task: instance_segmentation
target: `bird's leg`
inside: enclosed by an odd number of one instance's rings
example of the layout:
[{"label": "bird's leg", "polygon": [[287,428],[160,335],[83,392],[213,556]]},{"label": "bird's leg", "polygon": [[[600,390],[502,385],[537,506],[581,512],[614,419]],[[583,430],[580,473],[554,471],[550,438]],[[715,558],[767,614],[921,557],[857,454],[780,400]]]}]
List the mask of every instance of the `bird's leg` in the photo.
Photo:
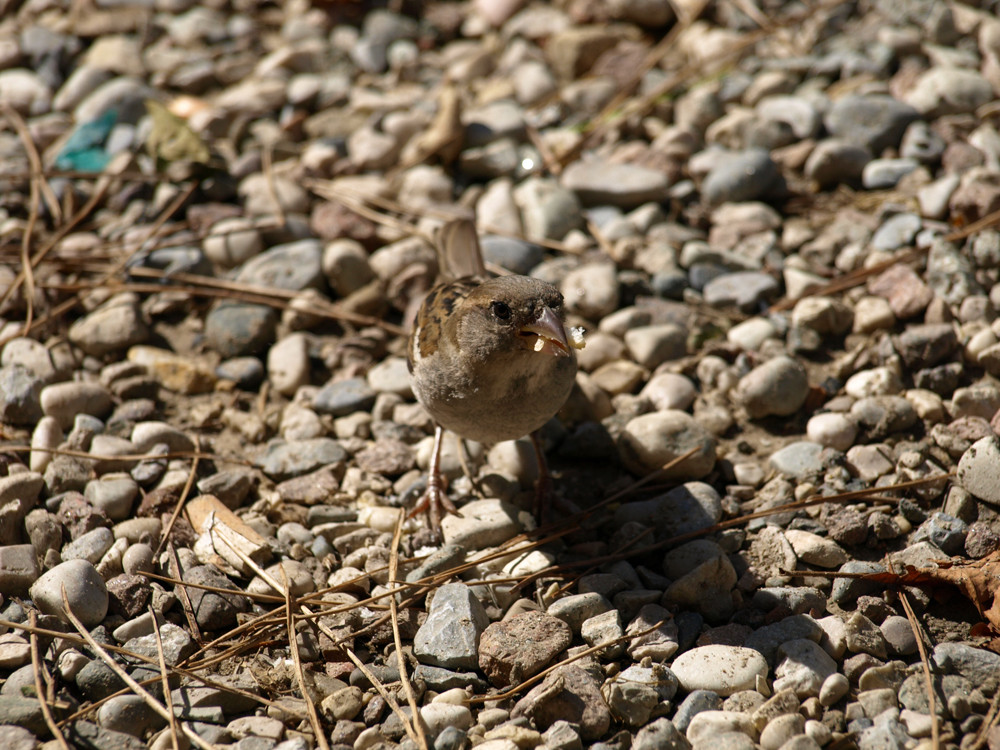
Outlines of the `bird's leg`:
[{"label": "bird's leg", "polygon": [[436,424],[434,442],[429,469],[428,483],[426,491],[409,516],[413,517],[425,510],[428,514],[430,528],[436,533],[440,533],[440,526],[442,510],[452,513],[457,513],[457,509],[445,493],[445,480],[440,471],[440,456],[443,437],[443,428]]},{"label": "bird's leg", "polygon": [[539,430],[529,434],[535,451],[538,470],[538,478],[535,483],[535,503],[534,514],[539,523],[543,524],[547,522],[552,499],[552,484],[547,462],[541,440]]}]

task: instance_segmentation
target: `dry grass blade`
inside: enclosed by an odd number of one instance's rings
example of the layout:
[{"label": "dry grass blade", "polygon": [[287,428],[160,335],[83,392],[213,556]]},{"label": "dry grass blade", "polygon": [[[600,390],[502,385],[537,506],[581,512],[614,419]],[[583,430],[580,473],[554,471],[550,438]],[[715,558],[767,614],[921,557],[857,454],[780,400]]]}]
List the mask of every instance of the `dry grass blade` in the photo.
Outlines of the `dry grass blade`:
[{"label": "dry grass blade", "polygon": [[168,672],[164,654],[159,624],[155,611],[150,605],[149,612],[152,620],[153,632],[156,641],[157,651],[157,657],[159,664],[165,706],[168,713],[168,722],[171,734],[172,745],[174,750],[181,750],[176,717],[174,714],[172,698]]},{"label": "dry grass blade", "polygon": [[[409,735],[415,743],[419,743],[417,736],[408,722],[406,717],[395,700],[377,681],[373,675],[348,648],[348,655],[376,687],[386,700],[392,710],[401,720]],[[277,591],[282,591],[282,586],[263,570],[241,550],[232,545],[223,537],[218,537],[260,577]],[[321,631],[330,636],[332,641],[337,642],[336,636],[331,632],[321,627]],[[307,607],[302,606],[302,611],[306,614],[313,614]]]},{"label": "dry grass blade", "polygon": [[974,741],[969,745],[967,750],[979,750],[987,744],[989,738],[990,730],[997,725],[1000,718],[1000,690],[996,690],[987,713]]},{"label": "dry grass blade", "polygon": [[369,681],[390,707],[393,712],[400,720],[407,734],[414,743],[419,744],[419,740],[411,724],[403,712],[395,698],[389,693],[385,686],[367,667],[357,656],[352,649],[345,648],[345,652],[348,657]]},{"label": "dry grass blade", "polygon": [[928,711],[931,717],[932,745],[933,750],[940,750],[940,732],[937,711],[937,703],[932,674],[928,658],[922,630],[913,610],[908,597],[904,591],[899,591],[899,598],[914,635],[921,660],[928,701]]},{"label": "dry grass blade", "polygon": [[[44,683],[51,683],[47,676],[43,679],[44,664],[39,653],[38,638],[36,632],[29,632],[29,638],[36,695],[45,722],[56,742],[62,750],[70,750],[69,746],[53,717],[48,702],[47,691]],[[37,622],[37,614],[31,610],[29,622],[34,629]]]},{"label": "dry grass blade", "polygon": [[282,204],[280,199],[275,181],[273,169],[273,144],[267,143],[261,153],[262,170],[265,176],[267,192],[270,199],[274,206],[275,213],[280,227],[284,227],[287,222]]},{"label": "dry grass blade", "polygon": [[[26,269],[38,264],[54,247],[92,212],[100,202],[111,185],[111,176],[104,175],[98,182],[91,198],[74,216],[70,221],[63,225],[31,259],[14,280],[0,296],[0,304],[6,302],[25,280]],[[0,340],[0,344],[6,342]],[[27,329],[23,332],[27,334]]]},{"label": "dry grass blade", "polygon": [[[424,725],[412,686],[408,678],[406,661],[403,655],[403,646],[399,627],[397,605],[395,596],[388,597],[399,674],[402,685],[412,712],[412,718],[419,745],[422,750],[429,750],[429,744]],[[399,545],[405,518],[404,513],[399,513],[390,548],[389,569],[389,580],[394,594],[397,587],[397,580],[399,553]]]},{"label": "dry grass blade", "polygon": [[170,555],[170,559],[171,565],[176,572],[179,582],[175,589],[178,594],[178,598],[181,604],[181,608],[193,636],[200,645],[203,641],[200,630],[195,616],[193,607],[187,592],[186,586],[183,581],[183,576],[179,558],[173,545],[169,543],[167,548]]},{"label": "dry grass blade", "polygon": [[286,623],[289,646],[302,698],[306,705],[307,711],[317,744],[321,750],[329,750],[329,746],[314,703],[308,689],[302,664],[298,641],[296,637],[295,620],[287,575],[283,567],[280,567],[282,578],[282,586],[281,590],[285,597],[285,605]]},{"label": "dry grass blade", "polygon": [[172,531],[188,497],[197,475],[197,471],[199,463],[200,449],[200,439],[196,436],[194,437],[196,452],[187,478],[184,486],[176,502],[176,504],[165,528],[162,529],[160,539],[154,553],[154,559],[159,557]]},{"label": "dry grass blade", "polygon": [[[168,722],[170,718],[166,708],[126,672],[90,634],[71,609],[64,585],[62,595],[64,614],[88,645],[109,668],[130,687],[135,694],[142,698],[148,706]],[[181,728],[186,737],[196,746],[205,750],[213,750],[213,746],[205,741],[187,725],[182,723]]]}]

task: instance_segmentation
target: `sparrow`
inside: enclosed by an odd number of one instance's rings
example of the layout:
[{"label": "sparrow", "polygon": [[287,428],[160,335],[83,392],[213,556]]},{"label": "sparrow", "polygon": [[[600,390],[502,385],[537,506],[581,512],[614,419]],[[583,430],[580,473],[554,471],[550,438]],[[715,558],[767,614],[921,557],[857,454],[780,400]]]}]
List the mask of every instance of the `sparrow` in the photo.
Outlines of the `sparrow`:
[{"label": "sparrow", "polygon": [[548,494],[548,474],[537,432],[563,405],[572,390],[577,368],[574,350],[584,345],[581,329],[567,330],[561,315],[563,296],[554,285],[528,276],[514,275],[491,277],[487,274],[473,222],[463,218],[445,222],[435,239],[444,269],[460,276],[440,283],[427,293],[416,314],[408,344],[408,367],[414,394],[435,421],[435,435],[427,489],[413,514],[427,510],[432,531],[439,532],[442,511],[458,512],[444,492],[444,480],[440,472],[440,448],[444,429],[486,445],[531,435],[539,465],[541,478],[536,486],[536,514],[541,514],[544,494]]}]

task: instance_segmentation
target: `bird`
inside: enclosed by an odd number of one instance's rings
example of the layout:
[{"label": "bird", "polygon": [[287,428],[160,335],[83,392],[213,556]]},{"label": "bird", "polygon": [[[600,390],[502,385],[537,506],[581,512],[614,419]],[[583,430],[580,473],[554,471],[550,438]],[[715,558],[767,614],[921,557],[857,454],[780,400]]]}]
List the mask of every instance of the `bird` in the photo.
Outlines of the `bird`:
[{"label": "bird", "polygon": [[434,442],[426,491],[410,516],[427,511],[432,532],[439,533],[442,512],[458,512],[447,496],[439,466],[443,430],[448,429],[462,438],[489,445],[530,435],[538,458],[540,479],[536,487],[536,515],[540,516],[549,490],[547,468],[537,431],[562,408],[574,385],[577,368],[575,350],[584,345],[582,328],[567,329],[562,314],[563,296],[556,286],[542,280],[522,275],[490,276],[486,270],[473,221],[464,217],[446,221],[434,237],[446,279],[429,290],[415,315],[407,350],[407,361],[413,393],[435,422]]}]

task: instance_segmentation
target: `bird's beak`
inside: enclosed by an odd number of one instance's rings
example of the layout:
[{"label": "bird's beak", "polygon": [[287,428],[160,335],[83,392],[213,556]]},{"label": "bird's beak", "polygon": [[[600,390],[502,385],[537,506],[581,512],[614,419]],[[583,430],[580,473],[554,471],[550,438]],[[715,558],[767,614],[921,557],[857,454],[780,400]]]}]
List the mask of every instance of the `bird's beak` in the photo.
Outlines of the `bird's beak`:
[{"label": "bird's beak", "polygon": [[539,316],[532,322],[522,327],[518,332],[527,348],[537,352],[544,352],[559,357],[567,357],[571,355],[569,344],[564,326],[560,318],[546,305]]}]

